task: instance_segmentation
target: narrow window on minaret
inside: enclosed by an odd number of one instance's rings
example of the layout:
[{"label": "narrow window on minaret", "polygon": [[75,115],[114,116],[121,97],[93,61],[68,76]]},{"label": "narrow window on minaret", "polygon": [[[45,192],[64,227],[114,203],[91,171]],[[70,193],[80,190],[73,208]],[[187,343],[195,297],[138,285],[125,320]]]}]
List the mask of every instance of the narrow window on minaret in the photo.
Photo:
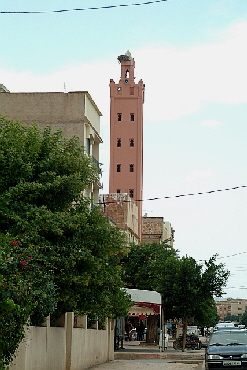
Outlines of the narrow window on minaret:
[{"label": "narrow window on minaret", "polygon": [[117,89],[118,94],[121,95],[122,93],[122,89],[123,88],[119,87]]},{"label": "narrow window on minaret", "polygon": [[134,147],[134,139],[130,139],[130,147]]},{"label": "narrow window on minaret", "polygon": [[130,87],[130,95],[134,95],[134,87]]},{"label": "narrow window on minaret", "polygon": [[128,68],[125,72],[125,78],[129,78],[129,71]]},{"label": "narrow window on minaret", "polygon": [[132,112],[130,115],[130,121],[134,121],[134,114]]},{"label": "narrow window on minaret", "polygon": [[121,164],[117,164],[117,172],[121,172]]},{"label": "narrow window on minaret", "polygon": [[129,195],[132,199],[134,196],[134,189],[130,189],[129,191]]},{"label": "narrow window on minaret", "polygon": [[130,164],[129,166],[130,170],[130,172],[134,172],[134,164]]},{"label": "narrow window on minaret", "polygon": [[122,114],[120,113],[118,113],[118,121],[122,121]]},{"label": "narrow window on minaret", "polygon": [[117,189],[117,193],[119,194],[121,192],[120,189]]},{"label": "narrow window on minaret", "polygon": [[117,140],[117,147],[121,147],[121,139],[119,137]]}]

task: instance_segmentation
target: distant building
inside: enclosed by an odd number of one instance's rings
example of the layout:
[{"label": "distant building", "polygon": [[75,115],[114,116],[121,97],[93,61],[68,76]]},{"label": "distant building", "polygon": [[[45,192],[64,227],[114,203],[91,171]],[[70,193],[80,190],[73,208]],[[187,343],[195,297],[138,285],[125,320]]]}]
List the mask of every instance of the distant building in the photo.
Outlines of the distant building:
[{"label": "distant building", "polygon": [[247,299],[238,299],[226,298],[228,299],[219,300],[215,301],[216,306],[217,310],[217,314],[219,315],[220,320],[224,321],[225,317],[228,315],[233,315],[240,316],[246,312],[247,310]]},{"label": "distant building", "polygon": [[110,83],[110,165],[109,188],[109,193],[127,194],[138,208],[138,236],[141,240],[142,207],[143,183],[143,114],[144,92],[145,86],[141,80],[136,84],[134,74],[135,62],[130,53],[128,52],[124,55],[119,55],[118,60],[121,65],[121,77],[117,85],[111,78]]},{"label": "distant building", "polygon": [[169,240],[167,244],[173,247],[174,238],[174,234],[175,230],[171,226],[170,222],[164,221],[163,217],[149,217],[145,215],[142,219],[142,241],[148,243],[156,243],[160,244],[162,242],[166,240]]},{"label": "distant building", "polygon": [[[0,85],[0,113],[13,120],[19,120],[29,125],[35,122],[43,129],[50,125],[53,133],[60,128],[64,136],[68,138],[74,136],[78,136],[82,145],[83,145],[87,154],[92,156],[95,163],[99,164],[99,146],[102,141],[100,134],[100,116],[102,115],[89,93],[85,91],[71,92],[67,93],[57,92],[46,92],[42,93],[38,92],[26,93],[11,93],[2,85]],[[98,183],[93,185],[86,191],[86,195],[94,199],[95,204],[98,200],[99,188],[102,186]]]},{"label": "distant building", "polygon": [[114,194],[101,194],[99,200],[103,209],[103,212],[106,217],[120,229],[125,232],[127,236],[128,242],[132,242],[138,244],[140,241],[138,234],[138,210],[137,206],[131,199],[128,194],[120,194],[116,193]]}]

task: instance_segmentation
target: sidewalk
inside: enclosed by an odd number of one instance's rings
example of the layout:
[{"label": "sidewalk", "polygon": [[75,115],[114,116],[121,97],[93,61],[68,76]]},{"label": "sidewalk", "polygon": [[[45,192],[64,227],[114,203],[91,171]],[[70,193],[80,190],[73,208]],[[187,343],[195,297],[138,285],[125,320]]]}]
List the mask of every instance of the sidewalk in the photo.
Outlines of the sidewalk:
[{"label": "sidewalk", "polygon": [[197,364],[172,363],[167,362],[164,360],[138,360],[140,361],[135,360],[131,361],[121,360],[115,360],[108,363],[102,364],[89,369],[90,370],[200,370],[204,369]]},{"label": "sidewalk", "polygon": [[180,350],[173,350],[173,340],[168,340],[168,348],[161,352],[158,345],[147,345],[138,341],[124,342],[124,349],[120,349],[115,352],[115,359],[129,360],[140,359],[160,359],[179,360],[187,363],[192,361],[197,363],[204,360],[205,349],[203,348],[200,350],[186,350],[183,352]]},{"label": "sidewalk", "polygon": [[97,365],[89,370],[204,370],[204,359],[205,349],[197,350],[187,350],[183,352],[180,350],[173,350],[173,340],[169,340],[168,347],[164,352],[160,352],[159,347],[154,345],[147,345],[138,341],[124,342],[124,349],[115,350],[115,360],[108,363]]}]

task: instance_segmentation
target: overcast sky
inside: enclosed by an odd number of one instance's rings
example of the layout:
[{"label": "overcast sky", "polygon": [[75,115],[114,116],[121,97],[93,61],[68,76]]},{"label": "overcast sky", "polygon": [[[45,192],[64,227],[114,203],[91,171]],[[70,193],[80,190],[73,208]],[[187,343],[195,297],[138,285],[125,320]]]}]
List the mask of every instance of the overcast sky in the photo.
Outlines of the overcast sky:
[{"label": "overcast sky", "polygon": [[[1,0],[0,11],[46,11],[39,14],[12,14],[0,13],[1,34],[0,71],[0,82],[12,92],[43,91],[61,91],[86,90],[91,94],[103,115],[101,122],[101,132],[104,142],[102,146],[100,160],[103,164],[103,192],[108,193],[109,139],[109,81],[112,77],[117,84],[120,77],[120,67],[116,57],[129,49],[136,62],[135,74],[136,80],[143,79],[146,86],[144,110],[144,200],[156,197],[161,199],[143,202],[143,210],[150,216],[163,216],[165,221],[170,221],[175,231],[175,248],[179,250],[181,256],[186,254],[203,261],[218,252],[218,262],[224,263],[231,272],[225,297],[247,298],[247,226],[247,187],[246,149],[247,129],[247,54],[246,49],[247,27],[247,0],[172,0],[162,1],[147,5],[130,5],[145,2],[140,0],[71,0],[35,1]],[[55,13],[51,11],[65,9],[71,10],[77,8],[86,10]],[[130,6],[100,9],[101,7],[121,4]],[[182,194],[197,194],[181,197],[175,197]],[[89,7],[99,8],[90,11]],[[213,190],[224,190],[210,193]]]}]

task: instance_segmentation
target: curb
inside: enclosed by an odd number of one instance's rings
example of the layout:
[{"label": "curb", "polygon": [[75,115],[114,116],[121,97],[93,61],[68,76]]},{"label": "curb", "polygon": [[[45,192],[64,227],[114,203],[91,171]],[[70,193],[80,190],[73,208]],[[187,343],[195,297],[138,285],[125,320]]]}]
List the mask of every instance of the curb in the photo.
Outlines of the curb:
[{"label": "curb", "polygon": [[115,352],[114,355],[114,359],[117,360],[123,360],[144,359],[165,359],[174,360],[174,362],[181,362],[185,363],[185,361],[189,361],[193,363],[200,363],[204,360],[204,356],[199,354],[197,355],[193,355],[187,354],[183,355],[166,353],[161,352],[157,353],[148,353],[128,352]]}]

